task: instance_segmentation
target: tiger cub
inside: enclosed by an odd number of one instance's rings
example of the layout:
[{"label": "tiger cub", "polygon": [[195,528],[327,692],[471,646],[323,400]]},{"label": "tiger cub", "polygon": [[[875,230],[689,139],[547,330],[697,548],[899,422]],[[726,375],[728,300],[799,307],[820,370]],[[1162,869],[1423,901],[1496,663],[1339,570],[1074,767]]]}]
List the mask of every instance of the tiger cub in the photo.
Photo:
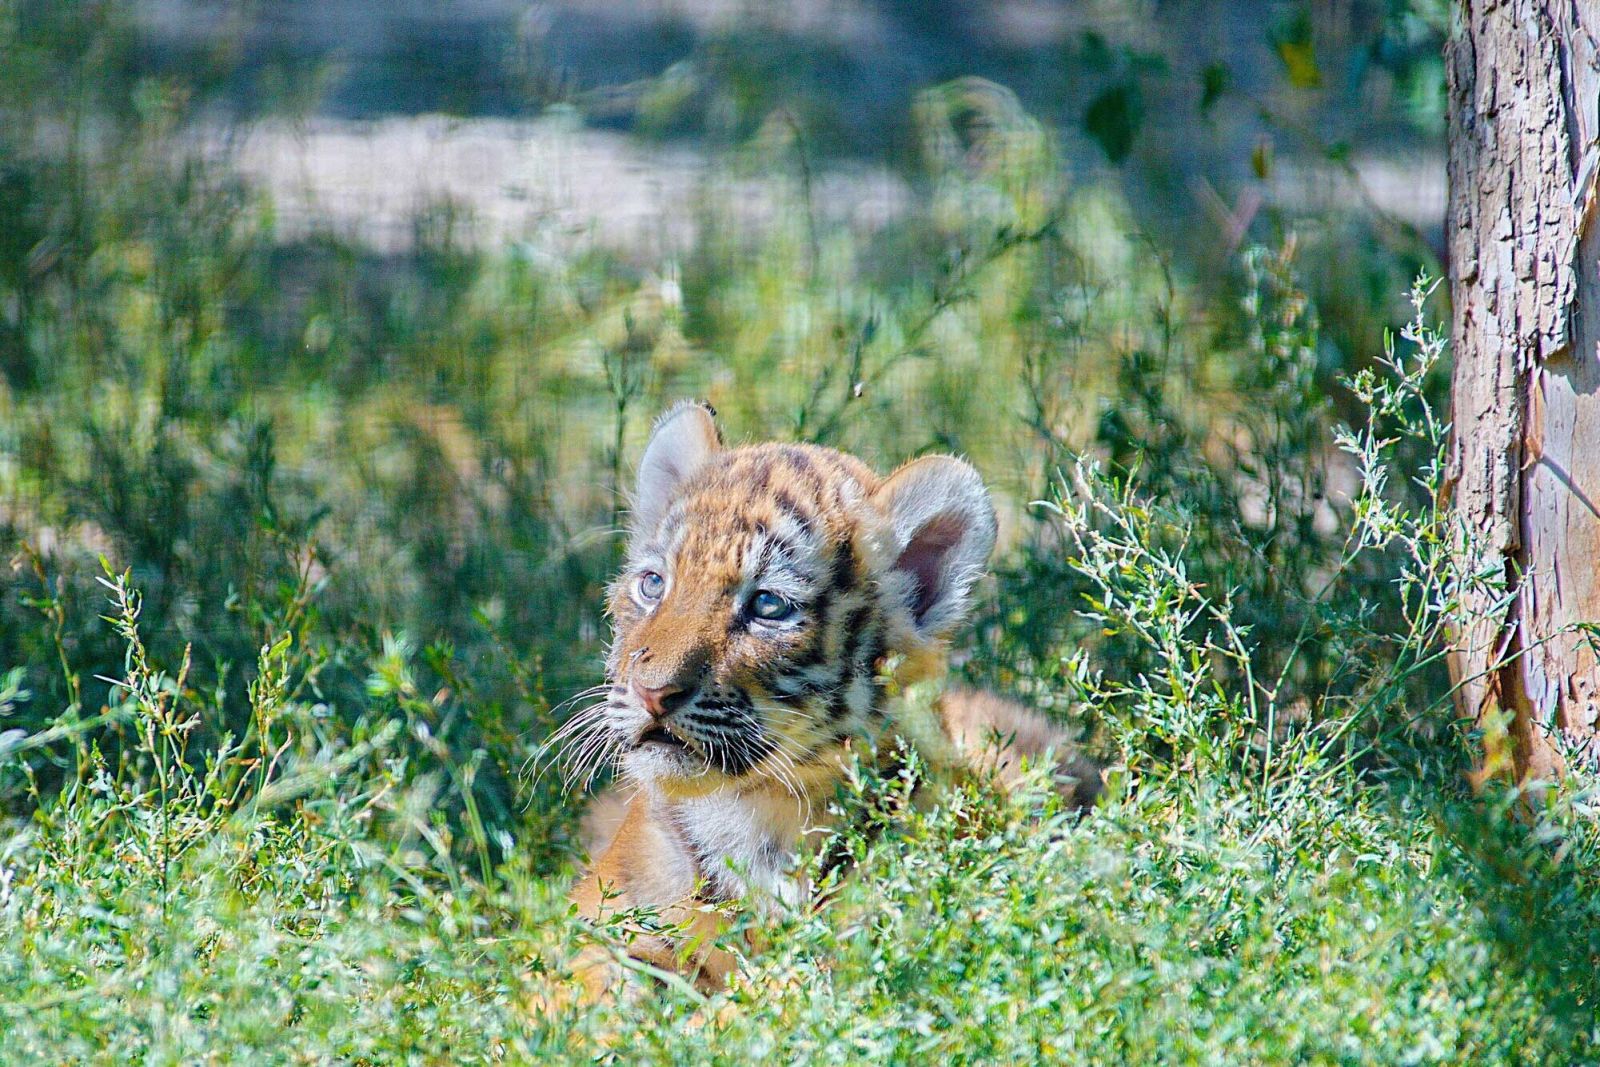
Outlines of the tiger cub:
[{"label": "tiger cub", "polygon": [[[562,737],[586,764],[610,758],[620,779],[592,808],[586,829],[593,860],[570,894],[581,916],[591,920],[638,906],[654,907],[675,936],[639,934],[628,954],[714,989],[724,982],[735,961],[712,944],[719,924],[714,906],[735,899],[796,904],[806,891],[792,869],[806,836],[824,830],[834,792],[851,758],[888,729],[904,733],[891,690],[942,670],[946,638],[964,617],[997,535],[994,508],[976,471],[962,459],[932,455],[907,464],[883,479],[854,457],[823,447],[772,443],[725,448],[709,408],[682,402],[658,420],[639,466],[625,566],[611,587],[608,608],[614,627],[602,700],[567,724]],[[1074,757],[1067,737],[1035,712],[986,693],[952,689],[939,698],[930,759],[1013,778],[1020,757],[1055,752],[1063,787],[1087,803],[1099,782],[1091,766]],[[579,966],[590,995],[600,995],[616,976],[596,955]]]}]

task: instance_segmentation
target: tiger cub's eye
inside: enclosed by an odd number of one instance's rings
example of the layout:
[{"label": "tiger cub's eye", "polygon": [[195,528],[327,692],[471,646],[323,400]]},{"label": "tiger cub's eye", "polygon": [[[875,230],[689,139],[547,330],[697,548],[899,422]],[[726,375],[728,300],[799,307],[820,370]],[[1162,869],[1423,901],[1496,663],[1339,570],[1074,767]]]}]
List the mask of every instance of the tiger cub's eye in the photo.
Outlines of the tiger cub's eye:
[{"label": "tiger cub's eye", "polygon": [[796,609],[793,603],[780,595],[766,590],[761,590],[754,595],[749,604],[749,612],[755,618],[771,622],[782,621],[793,615]]},{"label": "tiger cub's eye", "polygon": [[636,584],[637,594],[642,601],[652,603],[660,600],[665,590],[665,580],[659,573],[652,571],[645,571],[638,579]]}]

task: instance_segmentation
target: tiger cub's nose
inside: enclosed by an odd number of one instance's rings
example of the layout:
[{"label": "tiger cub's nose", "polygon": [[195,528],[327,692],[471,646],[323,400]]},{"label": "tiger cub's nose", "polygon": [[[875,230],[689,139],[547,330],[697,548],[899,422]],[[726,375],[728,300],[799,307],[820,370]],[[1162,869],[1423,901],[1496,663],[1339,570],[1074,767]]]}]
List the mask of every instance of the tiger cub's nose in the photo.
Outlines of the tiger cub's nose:
[{"label": "tiger cub's nose", "polygon": [[683,687],[673,684],[652,688],[641,686],[636,681],[632,683],[633,693],[654,719],[662,719],[681,707],[687,702],[689,695]]}]

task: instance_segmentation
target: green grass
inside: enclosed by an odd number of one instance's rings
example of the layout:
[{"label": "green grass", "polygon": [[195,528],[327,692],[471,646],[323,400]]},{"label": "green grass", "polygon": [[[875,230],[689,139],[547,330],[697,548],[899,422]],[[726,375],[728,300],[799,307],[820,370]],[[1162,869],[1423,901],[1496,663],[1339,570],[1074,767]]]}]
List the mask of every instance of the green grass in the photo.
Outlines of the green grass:
[{"label": "green grass", "polygon": [[[1405,353],[1354,386],[1373,406],[1373,422],[1343,438],[1366,474],[1337,587],[1362,553],[1390,548],[1403,630],[1396,655],[1354,663],[1355,685],[1298,713],[1256,675],[1261,644],[1236,624],[1229,599],[1204,591],[1164,540],[1189,543],[1188,519],[1079,464],[1052,507],[1064,562],[1088,584],[1084,613],[1140,672],[1107,674],[1091,650],[1060,655],[1058,684],[1098,721],[1111,764],[1107,796],[1086,816],[1065,810],[1045,780],[1008,797],[971,783],[916,809],[891,801],[908,783],[861,773],[837,800],[897,812],[887,834],[843,839],[857,863],[809,908],[762,927],[764,945],[729,992],[705,998],[685,985],[642,977],[618,1003],[541,1009],[579,945],[616,933],[586,931],[566,913],[559,882],[511,836],[490,856],[479,812],[446,819],[436,803],[447,776],[469,798],[474,762],[419,773],[393,752],[403,728],[428,747],[421,713],[330,732],[296,684],[309,667],[289,638],[262,648],[248,692],[252,728],[198,755],[186,740],[208,713],[185,668],[150,663],[139,631],[141,603],[123,575],[107,574],[108,622],[128,649],[110,708],[126,742],[115,761],[89,748],[60,793],[43,797],[4,847],[0,953],[8,1053],[20,1060],[187,1062],[246,1057],[266,1062],[783,1061],[1505,1063],[1579,1062],[1592,1053],[1600,922],[1592,892],[1600,854],[1583,779],[1550,794],[1530,827],[1516,820],[1516,796],[1466,797],[1459,776],[1467,750],[1439,710],[1408,706],[1415,674],[1426,675],[1453,577],[1441,548],[1447,515],[1385,496],[1397,425],[1443,448],[1423,391],[1442,344],[1421,320],[1422,295]],[[425,707],[404,646],[392,645],[365,683],[372,696]],[[72,740],[11,735],[8,745],[69,748]]]},{"label": "green grass", "polygon": [[[462,246],[448,204],[423,213],[413,249],[384,258],[329,233],[280,244],[270,212],[219,163],[190,160],[181,137],[217,74],[141,71],[119,5],[0,6],[0,542],[11,565],[0,573],[0,1062],[460,1063],[529,1061],[1591,1063],[1600,989],[1600,845],[1588,775],[1534,798],[1465,789],[1476,740],[1453,716],[1442,658],[1458,575],[1439,489],[1442,308],[1404,290],[1420,264],[1366,239],[1359,218],[1263,236],[1224,277],[1192,277],[1107,186],[1067,180],[1054,134],[1001,89],[963,80],[928,90],[917,102],[916,208],[880,234],[817,223],[798,172],[766,227],[749,234],[718,213],[713,178],[697,245],[676,262],[640,265],[615,252]],[[1109,771],[1105,799],[1081,818],[1042,787],[1007,798],[972,784],[895,818],[890,833],[840,842],[858,862],[819,905],[774,924],[730,991],[710,998],[646,977],[622,1004],[539,1010],[581,944],[616,942],[566,914],[579,799],[528,765],[569,695],[597,680],[621,483],[653,413],[680,395],[709,396],[733,438],[806,438],[851,448],[882,467],[931,448],[966,452],[993,483],[1007,530],[996,579],[961,646],[962,672],[1080,726]],[[793,147],[757,137],[727,153],[727,171],[790,168]],[[1319,309],[1334,258],[1382,297]],[[837,803],[885,807],[903,785],[861,774]],[[1387,351],[1352,350],[1346,342],[1410,320]]]},{"label": "green grass", "polygon": [[[789,919],[731,992],[706,1000],[686,989],[647,983],[624,1005],[540,1015],[526,1006],[585,936],[566,915],[556,886],[511,848],[486,881],[450,865],[427,783],[339,772],[361,761],[355,748],[304,765],[240,803],[220,800],[249,760],[208,778],[199,769],[138,788],[98,771],[7,842],[0,905],[7,1055],[15,1061],[471,1062],[527,1059],[742,1063],[773,1056],[802,1062],[921,1061],[930,1055],[956,1062],[1574,1062],[1593,1042],[1594,832],[1586,823],[1562,835],[1579,853],[1552,857],[1552,839],[1507,829],[1508,813],[1439,799],[1415,783],[1384,787],[1303,751],[1271,777],[1269,792],[1186,759],[1118,785],[1086,818],[1062,811],[1046,788],[1007,799],[974,786],[902,818],[892,834],[856,845],[861,862],[825,906]],[[135,691],[144,689],[152,763],[161,761],[160,683],[134,676]],[[896,785],[866,780],[867,795]]]}]

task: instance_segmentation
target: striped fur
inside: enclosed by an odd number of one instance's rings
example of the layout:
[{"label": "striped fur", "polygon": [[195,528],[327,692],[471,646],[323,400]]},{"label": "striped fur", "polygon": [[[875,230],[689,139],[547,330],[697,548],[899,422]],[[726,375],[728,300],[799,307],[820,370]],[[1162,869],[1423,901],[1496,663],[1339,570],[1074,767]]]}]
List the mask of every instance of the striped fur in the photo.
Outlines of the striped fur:
[{"label": "striped fur", "polygon": [[[939,669],[948,632],[959,623],[995,539],[994,512],[975,470],[953,457],[924,457],[882,479],[857,459],[829,448],[771,443],[725,449],[708,408],[681,404],[660,419],[640,466],[627,559],[608,596],[614,631],[603,698],[567,728],[579,775],[608,758],[620,773],[620,782],[597,802],[590,824],[593,865],[573,890],[581,914],[596,919],[612,910],[648,904],[691,921],[682,938],[639,937],[630,950],[642,959],[687,970],[713,986],[724,979],[732,960],[708,947],[703,904],[740,898],[793,903],[804,893],[789,874],[803,837],[819,829],[850,752],[891,724],[896,710],[884,684],[886,663],[898,663],[897,684]],[[1066,738],[1031,711],[984,694],[953,692],[943,697],[944,734],[957,761],[1004,772],[1018,753],[1067,752]],[[1007,750],[987,743],[993,734],[1024,739]],[[604,986],[608,970],[591,967],[585,982]]]}]

